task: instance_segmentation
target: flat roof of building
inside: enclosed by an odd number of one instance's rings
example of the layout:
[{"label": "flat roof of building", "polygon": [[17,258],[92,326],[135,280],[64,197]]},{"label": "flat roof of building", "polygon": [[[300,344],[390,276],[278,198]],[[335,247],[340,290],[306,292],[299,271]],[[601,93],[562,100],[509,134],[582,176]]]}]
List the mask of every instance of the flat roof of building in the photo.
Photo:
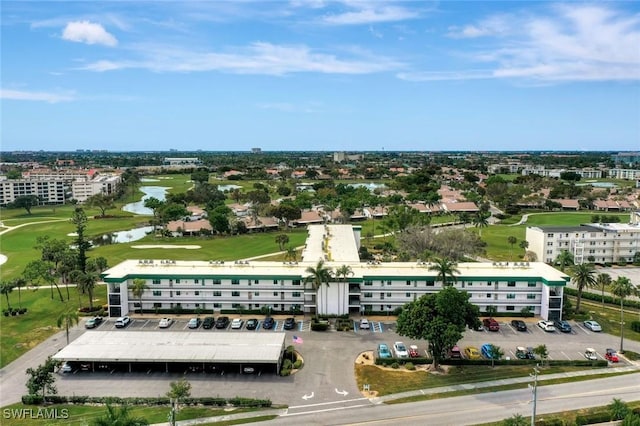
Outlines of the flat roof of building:
[{"label": "flat roof of building", "polygon": [[628,223],[591,223],[587,224],[583,224],[575,226],[549,226],[541,225],[529,227],[533,229],[539,229],[544,232],[622,232],[636,232],[640,231],[640,225]]},{"label": "flat roof of building", "polygon": [[302,261],[315,262],[321,260],[329,261],[352,262],[359,262],[359,253],[352,225],[308,225],[308,235],[302,255]]},{"label": "flat roof of building", "polygon": [[248,333],[232,332],[218,333],[179,331],[181,332],[163,331],[131,331],[127,330],[97,331],[86,332],[54,355],[53,359],[65,361],[130,362],[181,362],[246,363],[261,364],[278,363],[283,350],[286,334],[277,332],[261,333]]}]

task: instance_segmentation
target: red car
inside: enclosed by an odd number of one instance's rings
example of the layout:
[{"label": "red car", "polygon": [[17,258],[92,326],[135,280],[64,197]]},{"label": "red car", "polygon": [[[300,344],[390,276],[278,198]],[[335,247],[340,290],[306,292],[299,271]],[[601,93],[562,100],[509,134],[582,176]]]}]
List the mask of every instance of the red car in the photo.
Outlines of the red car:
[{"label": "red car", "polygon": [[495,319],[491,318],[486,318],[484,319],[483,320],[483,325],[487,330],[496,332],[499,331],[499,324]]},{"label": "red car", "polygon": [[414,345],[410,345],[409,348],[409,357],[414,358],[416,358],[420,356],[418,351],[418,347]]},{"label": "red car", "polygon": [[610,348],[608,348],[607,350],[606,348],[605,359],[606,359],[611,362],[614,363],[620,362],[617,354],[615,350]]}]

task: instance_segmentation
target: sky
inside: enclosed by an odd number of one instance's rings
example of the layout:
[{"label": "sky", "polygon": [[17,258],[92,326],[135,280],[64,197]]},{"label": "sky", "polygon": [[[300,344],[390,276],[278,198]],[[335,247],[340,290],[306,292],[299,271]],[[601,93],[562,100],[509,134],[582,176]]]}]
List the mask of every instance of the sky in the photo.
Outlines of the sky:
[{"label": "sky", "polygon": [[335,1],[313,0],[269,1],[45,1],[1,1],[0,149],[4,151],[57,150],[160,151],[242,151],[257,147],[265,151],[391,151],[562,150],[581,151],[640,150],[640,1],[557,2],[485,1]]}]

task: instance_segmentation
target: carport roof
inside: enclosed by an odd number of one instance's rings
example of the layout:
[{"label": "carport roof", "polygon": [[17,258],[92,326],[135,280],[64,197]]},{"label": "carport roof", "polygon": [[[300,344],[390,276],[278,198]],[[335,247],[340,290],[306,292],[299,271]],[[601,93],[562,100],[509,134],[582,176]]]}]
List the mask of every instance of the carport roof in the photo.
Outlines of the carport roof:
[{"label": "carport roof", "polygon": [[128,362],[203,362],[226,363],[278,363],[284,347],[285,333],[270,332],[260,333],[242,333],[236,332],[212,333],[208,332],[134,331],[118,330],[120,331],[88,331],[53,356],[55,360],[68,361]]}]

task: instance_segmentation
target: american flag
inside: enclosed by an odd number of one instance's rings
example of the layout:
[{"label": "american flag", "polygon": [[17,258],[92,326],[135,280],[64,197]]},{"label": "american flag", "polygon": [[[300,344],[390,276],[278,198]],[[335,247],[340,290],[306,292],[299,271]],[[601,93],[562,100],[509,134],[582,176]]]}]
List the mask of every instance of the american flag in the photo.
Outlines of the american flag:
[{"label": "american flag", "polygon": [[297,336],[293,336],[293,343],[296,344],[301,344],[303,343],[303,339],[302,338]]}]

